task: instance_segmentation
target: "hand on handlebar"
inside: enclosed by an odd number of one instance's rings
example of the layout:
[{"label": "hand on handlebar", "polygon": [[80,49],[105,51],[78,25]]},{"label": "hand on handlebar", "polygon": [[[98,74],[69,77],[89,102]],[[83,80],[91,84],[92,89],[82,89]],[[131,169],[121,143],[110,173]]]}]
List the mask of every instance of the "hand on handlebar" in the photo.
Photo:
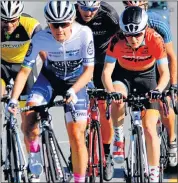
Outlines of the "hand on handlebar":
[{"label": "hand on handlebar", "polygon": [[76,94],[75,93],[74,89],[73,88],[69,88],[71,89],[67,90],[66,97],[66,102],[68,105],[71,101],[74,105],[75,104],[78,102],[78,98]]},{"label": "hand on handlebar", "polygon": [[153,89],[155,90],[150,90],[148,93],[148,94],[150,101],[151,102],[155,102],[157,100],[161,98],[162,94],[158,89]]},{"label": "hand on handlebar", "polygon": [[178,92],[178,85],[176,84],[171,84],[170,88],[169,89],[169,90],[173,90],[176,95]]},{"label": "hand on handlebar", "polygon": [[17,115],[18,110],[17,105],[18,107],[18,101],[14,99],[11,99],[6,107],[6,112],[5,112],[7,117],[10,117],[10,113],[11,114],[15,116]]},{"label": "hand on handlebar", "polygon": [[113,102],[119,104],[123,102],[122,98],[123,100],[123,95],[121,93],[115,92],[110,92],[112,93],[108,93],[108,99],[112,100]]}]

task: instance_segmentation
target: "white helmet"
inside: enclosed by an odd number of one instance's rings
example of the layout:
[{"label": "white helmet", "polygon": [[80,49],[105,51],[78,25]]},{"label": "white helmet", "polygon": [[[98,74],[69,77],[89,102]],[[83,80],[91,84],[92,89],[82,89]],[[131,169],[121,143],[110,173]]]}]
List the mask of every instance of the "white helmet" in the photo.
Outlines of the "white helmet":
[{"label": "white helmet", "polygon": [[99,7],[100,5],[100,1],[77,1],[77,4],[80,6],[93,7]]},{"label": "white helmet", "polygon": [[59,23],[68,22],[72,22],[74,17],[76,14],[76,12],[74,4],[69,1],[58,1],[50,0],[46,5],[44,9],[44,13],[45,17],[47,20],[47,22],[61,22]]},{"label": "white helmet", "polygon": [[148,20],[148,16],[145,10],[137,6],[133,6],[129,7],[123,11],[119,19],[119,23],[120,27],[123,32],[131,34],[135,34],[140,32],[142,31],[146,28]]},{"label": "white helmet", "polygon": [[7,19],[11,20],[14,19],[19,18],[22,13],[24,6],[23,2],[21,1],[9,1],[5,0],[7,1],[1,1],[1,18],[4,19],[9,20]]}]

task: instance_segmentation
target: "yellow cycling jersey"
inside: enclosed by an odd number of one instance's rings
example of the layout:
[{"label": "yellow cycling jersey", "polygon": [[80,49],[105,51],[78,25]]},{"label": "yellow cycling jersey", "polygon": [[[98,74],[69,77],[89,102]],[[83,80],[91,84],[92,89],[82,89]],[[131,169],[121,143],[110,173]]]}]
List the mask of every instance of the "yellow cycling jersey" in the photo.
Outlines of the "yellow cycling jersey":
[{"label": "yellow cycling jersey", "polygon": [[10,38],[8,39],[6,38],[5,33],[4,34],[1,29],[1,33],[1,59],[7,62],[12,63],[22,63],[23,61],[29,46],[31,39],[35,32],[37,32],[42,29],[38,21],[32,17],[31,17],[27,14],[23,14],[20,16],[20,20],[19,25],[10,36]]}]

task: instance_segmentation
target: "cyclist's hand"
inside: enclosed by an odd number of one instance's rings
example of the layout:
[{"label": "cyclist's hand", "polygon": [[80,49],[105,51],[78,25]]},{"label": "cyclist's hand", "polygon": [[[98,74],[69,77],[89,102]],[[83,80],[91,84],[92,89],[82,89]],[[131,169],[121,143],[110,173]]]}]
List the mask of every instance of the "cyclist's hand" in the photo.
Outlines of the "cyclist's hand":
[{"label": "cyclist's hand", "polygon": [[121,93],[114,92],[110,92],[112,93],[109,93],[109,97],[111,98],[114,103],[118,103],[119,104],[123,102],[122,98],[123,100],[123,97]]},{"label": "cyclist's hand", "polygon": [[6,116],[10,116],[10,114],[13,114],[15,116],[17,114],[18,110],[17,105],[18,107],[18,101],[14,99],[11,99],[8,104],[6,108]]},{"label": "cyclist's hand", "polygon": [[150,90],[148,93],[148,97],[149,95],[150,102],[155,102],[156,100],[160,99],[160,98],[162,95],[162,93],[157,89],[153,90]]},{"label": "cyclist's hand", "polygon": [[170,85],[169,91],[172,91],[173,89],[174,94],[174,98],[176,102],[178,98],[177,94],[178,96],[178,85],[176,84],[171,84],[171,87]]},{"label": "cyclist's hand", "polygon": [[72,103],[75,104],[78,102],[78,98],[76,94],[75,93],[74,89],[73,88],[69,88],[71,89],[67,90],[66,97],[66,103],[74,102]]},{"label": "cyclist's hand", "polygon": [[170,88],[168,89],[170,90],[174,90],[174,93],[178,94],[178,85],[176,84],[171,84]]}]

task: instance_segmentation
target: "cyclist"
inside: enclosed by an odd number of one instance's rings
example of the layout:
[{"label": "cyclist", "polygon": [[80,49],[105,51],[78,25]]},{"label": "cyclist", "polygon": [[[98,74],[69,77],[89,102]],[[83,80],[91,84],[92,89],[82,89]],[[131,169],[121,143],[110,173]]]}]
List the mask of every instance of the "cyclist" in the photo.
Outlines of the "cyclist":
[{"label": "cyclist", "polygon": [[[156,30],[162,37],[164,41],[169,62],[170,78],[170,82],[171,86],[169,85],[168,85],[166,89],[170,89],[168,87],[173,88],[176,92],[177,90],[177,59],[176,55],[174,51],[171,33],[170,28],[166,20],[161,16],[157,13],[152,11],[147,11],[148,7],[148,1],[147,0],[143,1],[123,1],[123,3],[125,7],[134,6],[138,6],[144,9],[147,13],[149,18],[148,19],[148,26]],[[170,106],[169,111],[169,116],[165,117],[162,109],[161,112],[162,122],[167,129],[169,137],[169,161],[169,165],[173,167],[177,165],[177,143],[175,131],[175,122],[174,124],[175,118],[175,114],[172,108]],[[158,76],[157,76],[159,79],[159,74],[156,70]],[[168,96],[168,100],[170,104],[170,99]]]},{"label": "cyclist", "polygon": [[[5,87],[11,78],[15,79],[16,76],[19,70],[20,70],[20,66],[24,59],[24,58],[29,46],[31,38],[38,32],[42,29],[38,21],[30,16],[30,15],[22,13],[23,11],[24,5],[22,1],[1,1],[1,94],[3,95],[5,92]],[[33,77],[33,73],[31,73],[28,80],[25,88],[22,94],[24,95],[28,92],[32,85],[34,80]],[[41,52],[41,56],[43,56],[42,54]]]},{"label": "cyclist", "polygon": [[[104,85],[108,92],[117,92],[121,93],[127,98],[128,92],[132,92],[135,87],[139,93],[151,93],[152,99],[156,98],[163,91],[167,85],[170,77],[169,74],[168,64],[166,52],[162,38],[158,33],[152,29],[147,27],[147,23],[148,17],[145,11],[139,7],[133,6],[134,7],[129,7],[121,14],[119,23],[122,31],[112,38],[106,53],[104,71],[103,69],[102,80]],[[156,124],[158,120],[159,114],[158,107],[157,103],[152,103],[146,102],[145,106],[147,110],[142,112],[143,127],[144,127],[147,149],[148,161],[150,168],[150,180],[154,182],[158,182],[159,178],[159,156],[160,158],[159,140],[156,129]],[[121,100],[117,101],[113,102],[111,108],[112,109],[111,114],[114,126],[120,126],[122,121],[117,119],[124,119],[125,112],[124,111],[124,104]],[[158,83],[156,83],[155,64],[157,64],[158,69],[160,76]],[[120,147],[124,147],[124,143],[116,141],[115,144],[119,145]],[[123,154],[123,151],[118,151],[118,155]],[[115,70],[112,79],[111,76],[115,67]],[[116,61],[119,63],[115,66]]]},{"label": "cyclist", "polygon": [[[18,102],[17,100],[23,88],[27,78],[34,64],[34,62],[40,50],[43,50],[47,52],[47,59],[42,68],[41,72],[30,93],[27,101],[27,105],[39,105],[50,102],[57,95],[65,96],[66,92],[71,95],[70,96],[66,103],[73,102],[77,113],[76,118],[77,122],[74,123],[67,104],[65,108],[65,113],[66,125],[72,152],[72,159],[74,174],[74,182],[84,182],[88,158],[84,135],[87,123],[87,109],[88,97],[86,91],[86,86],[93,76],[94,64],[94,53],[93,36],[91,30],[87,26],[83,26],[74,21],[76,14],[76,12],[74,4],[68,1],[48,1],[44,9],[44,14],[48,24],[49,28],[42,31],[33,37],[31,45],[22,65],[21,69],[16,78],[12,98],[9,103],[9,111],[15,114],[16,110],[12,110],[12,105],[16,105]],[[42,171],[40,168],[40,149],[38,139],[39,130],[37,126],[36,114],[33,112],[26,112],[27,117],[23,125],[25,130],[24,133],[27,142],[26,144],[30,151],[29,156],[29,167],[35,176],[39,176]],[[37,175],[36,171],[40,172]]]},{"label": "cyclist", "polygon": [[[90,27],[92,31],[94,36],[95,56],[95,63],[93,80],[94,84],[97,88],[104,88],[101,79],[102,69],[103,71],[105,53],[110,39],[119,29],[119,17],[115,9],[107,3],[103,1],[77,1],[76,8],[77,12],[77,16],[76,21],[83,25],[86,25]],[[107,120],[105,116],[106,105],[104,101],[99,101],[100,118],[101,126],[102,137],[107,164],[104,168],[104,179],[107,181],[111,180],[113,176],[114,170],[114,166],[113,162],[112,157],[110,154],[110,144],[112,140],[113,136],[113,128],[111,120]]]}]

